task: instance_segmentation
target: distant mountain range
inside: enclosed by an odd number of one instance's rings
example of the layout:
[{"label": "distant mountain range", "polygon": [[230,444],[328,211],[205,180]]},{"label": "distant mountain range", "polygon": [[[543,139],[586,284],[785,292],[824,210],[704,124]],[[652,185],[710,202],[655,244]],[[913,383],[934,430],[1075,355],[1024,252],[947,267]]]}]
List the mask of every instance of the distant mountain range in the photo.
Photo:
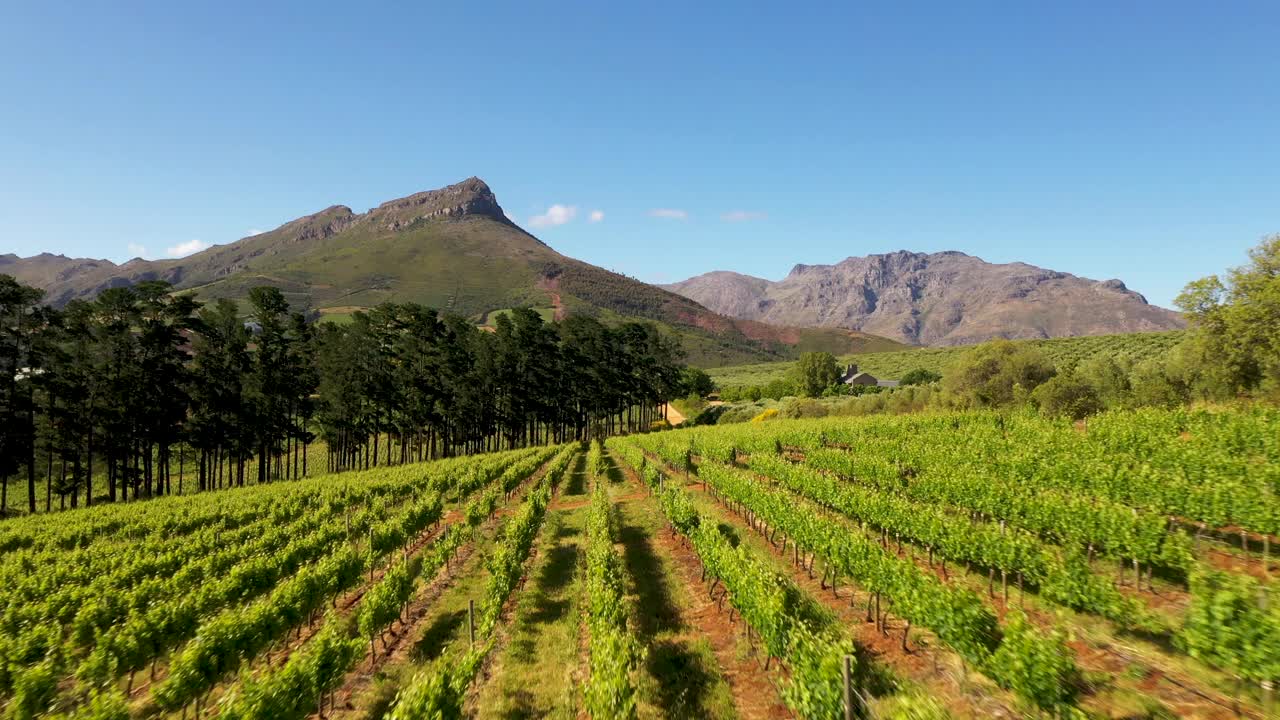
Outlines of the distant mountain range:
[{"label": "distant mountain range", "polygon": [[1181,314],[1149,304],[1143,296],[1128,289],[1120,280],[1097,281],[1021,263],[995,264],[958,252],[922,253],[900,252],[849,258],[834,265],[796,265],[784,279],[777,282],[726,271],[711,272],[663,287],[693,300],[713,311],[733,317],[786,325],[852,329],[915,344],[954,345],[978,342],[997,337],[1021,339],[1171,330],[1186,326]]},{"label": "distant mountain range", "polygon": [[252,286],[269,285],[280,288],[294,307],[337,319],[385,301],[416,302],[469,316],[482,324],[492,312],[526,304],[544,310],[546,315],[588,314],[610,324],[632,318],[652,321],[681,341],[691,362],[709,366],[794,357],[805,349],[844,353],[902,348],[899,343],[848,329],[783,327],[722,316],[685,297],[565,256],[516,225],[506,216],[488,185],[474,177],[460,183],[387,202],[362,214],[339,204],[262,233],[178,259],[129,261],[120,265],[101,259],[70,258],[46,253],[28,258],[0,254],[0,272],[47,291],[46,302],[60,306],[74,299],[89,299],[104,289],[158,278],[205,299],[244,299]]}]

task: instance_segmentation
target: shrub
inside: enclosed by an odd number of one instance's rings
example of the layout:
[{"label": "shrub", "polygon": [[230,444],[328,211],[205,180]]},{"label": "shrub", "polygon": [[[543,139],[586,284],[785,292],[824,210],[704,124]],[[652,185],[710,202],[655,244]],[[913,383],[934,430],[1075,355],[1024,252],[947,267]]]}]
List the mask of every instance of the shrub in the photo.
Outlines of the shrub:
[{"label": "shrub", "polygon": [[1084,379],[1071,372],[1066,372],[1052,378],[1037,388],[1032,394],[1032,398],[1043,414],[1053,417],[1069,417],[1075,421],[1105,409],[1096,388]]},{"label": "shrub", "polygon": [[781,411],[781,417],[788,419],[817,418],[826,417],[829,413],[828,406],[816,400],[807,398],[793,398],[785,403]]},{"label": "shrub", "polygon": [[942,375],[938,373],[922,368],[916,368],[904,374],[900,379],[899,384],[902,386],[927,385],[942,379]]},{"label": "shrub", "polygon": [[1051,363],[1035,348],[1017,345],[1007,340],[996,340],[974,347],[955,360],[944,375],[943,387],[961,406],[994,407],[1011,405],[1019,402],[1037,387],[1053,377],[1055,370]]}]

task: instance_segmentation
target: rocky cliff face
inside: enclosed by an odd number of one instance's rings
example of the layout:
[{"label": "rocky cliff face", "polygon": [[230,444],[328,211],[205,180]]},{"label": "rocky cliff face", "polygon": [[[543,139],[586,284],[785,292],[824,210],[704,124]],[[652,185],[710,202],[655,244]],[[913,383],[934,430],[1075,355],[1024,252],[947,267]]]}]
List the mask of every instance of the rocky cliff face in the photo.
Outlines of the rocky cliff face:
[{"label": "rocky cliff face", "polygon": [[798,265],[779,283],[727,272],[713,272],[665,287],[726,315],[780,324],[854,329],[918,344],[951,345],[978,342],[995,337],[1038,338],[1176,329],[1185,325],[1179,314],[1152,305],[1117,279],[1100,282],[1020,263],[993,264],[957,251],[929,254],[902,252],[849,258],[835,265]]},{"label": "rocky cliff face", "polygon": [[369,211],[364,219],[381,224],[388,230],[398,230],[420,221],[441,218],[458,218],[466,216],[481,216],[504,223],[511,224],[491,190],[484,181],[475,176],[461,182],[436,190],[422,192],[399,199],[386,202]]}]

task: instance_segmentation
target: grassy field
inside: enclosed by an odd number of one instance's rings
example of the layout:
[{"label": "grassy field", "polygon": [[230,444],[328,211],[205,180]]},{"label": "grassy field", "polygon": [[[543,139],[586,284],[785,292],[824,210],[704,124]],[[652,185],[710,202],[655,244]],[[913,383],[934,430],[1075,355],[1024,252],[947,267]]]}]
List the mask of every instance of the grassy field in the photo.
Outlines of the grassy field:
[{"label": "grassy field", "polygon": [[[1055,364],[1078,362],[1100,355],[1138,360],[1161,356],[1182,339],[1184,331],[1111,335],[1016,341],[1039,349]],[[967,346],[920,348],[900,351],[859,353],[840,357],[841,364],[857,363],[859,368],[881,379],[896,379],[912,369],[921,368],[941,373],[960,354],[968,350]],[[785,377],[795,363],[788,361],[723,367],[707,370],[719,387],[763,385]]]}]

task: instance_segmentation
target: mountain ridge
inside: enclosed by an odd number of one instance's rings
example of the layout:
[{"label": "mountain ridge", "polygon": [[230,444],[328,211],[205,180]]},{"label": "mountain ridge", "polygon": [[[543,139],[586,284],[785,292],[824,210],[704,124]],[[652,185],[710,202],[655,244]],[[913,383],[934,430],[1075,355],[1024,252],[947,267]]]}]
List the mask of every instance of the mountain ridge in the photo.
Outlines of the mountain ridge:
[{"label": "mountain ridge", "polygon": [[849,257],[830,265],[797,263],[782,280],[773,281],[730,271],[714,271],[662,286],[696,301],[714,311],[734,317],[786,325],[855,329],[913,344],[938,345],[968,344],[998,337],[1021,339],[1168,330],[1186,326],[1179,314],[1153,305],[1118,279],[1098,281],[1021,262],[997,264],[956,250],[928,253],[904,251]]},{"label": "mountain ridge", "polygon": [[0,271],[46,291],[46,302],[56,306],[91,297],[105,289],[151,280],[166,280],[178,290],[195,292],[201,300],[225,298],[241,301],[256,284],[277,286],[294,307],[341,319],[352,312],[384,302],[416,302],[481,320],[491,312],[522,305],[545,308],[556,315],[590,315],[611,323],[635,318],[657,322],[682,342],[694,363],[709,365],[792,357],[801,350],[818,349],[839,352],[899,348],[899,343],[849,330],[785,328],[721,316],[684,297],[561,254],[508,218],[489,186],[476,176],[458,183],[389,200],[359,214],[346,205],[332,205],[264,232],[177,259],[147,260],[136,258],[118,265],[106,260],[74,258],[46,253],[28,258],[0,255]]}]

